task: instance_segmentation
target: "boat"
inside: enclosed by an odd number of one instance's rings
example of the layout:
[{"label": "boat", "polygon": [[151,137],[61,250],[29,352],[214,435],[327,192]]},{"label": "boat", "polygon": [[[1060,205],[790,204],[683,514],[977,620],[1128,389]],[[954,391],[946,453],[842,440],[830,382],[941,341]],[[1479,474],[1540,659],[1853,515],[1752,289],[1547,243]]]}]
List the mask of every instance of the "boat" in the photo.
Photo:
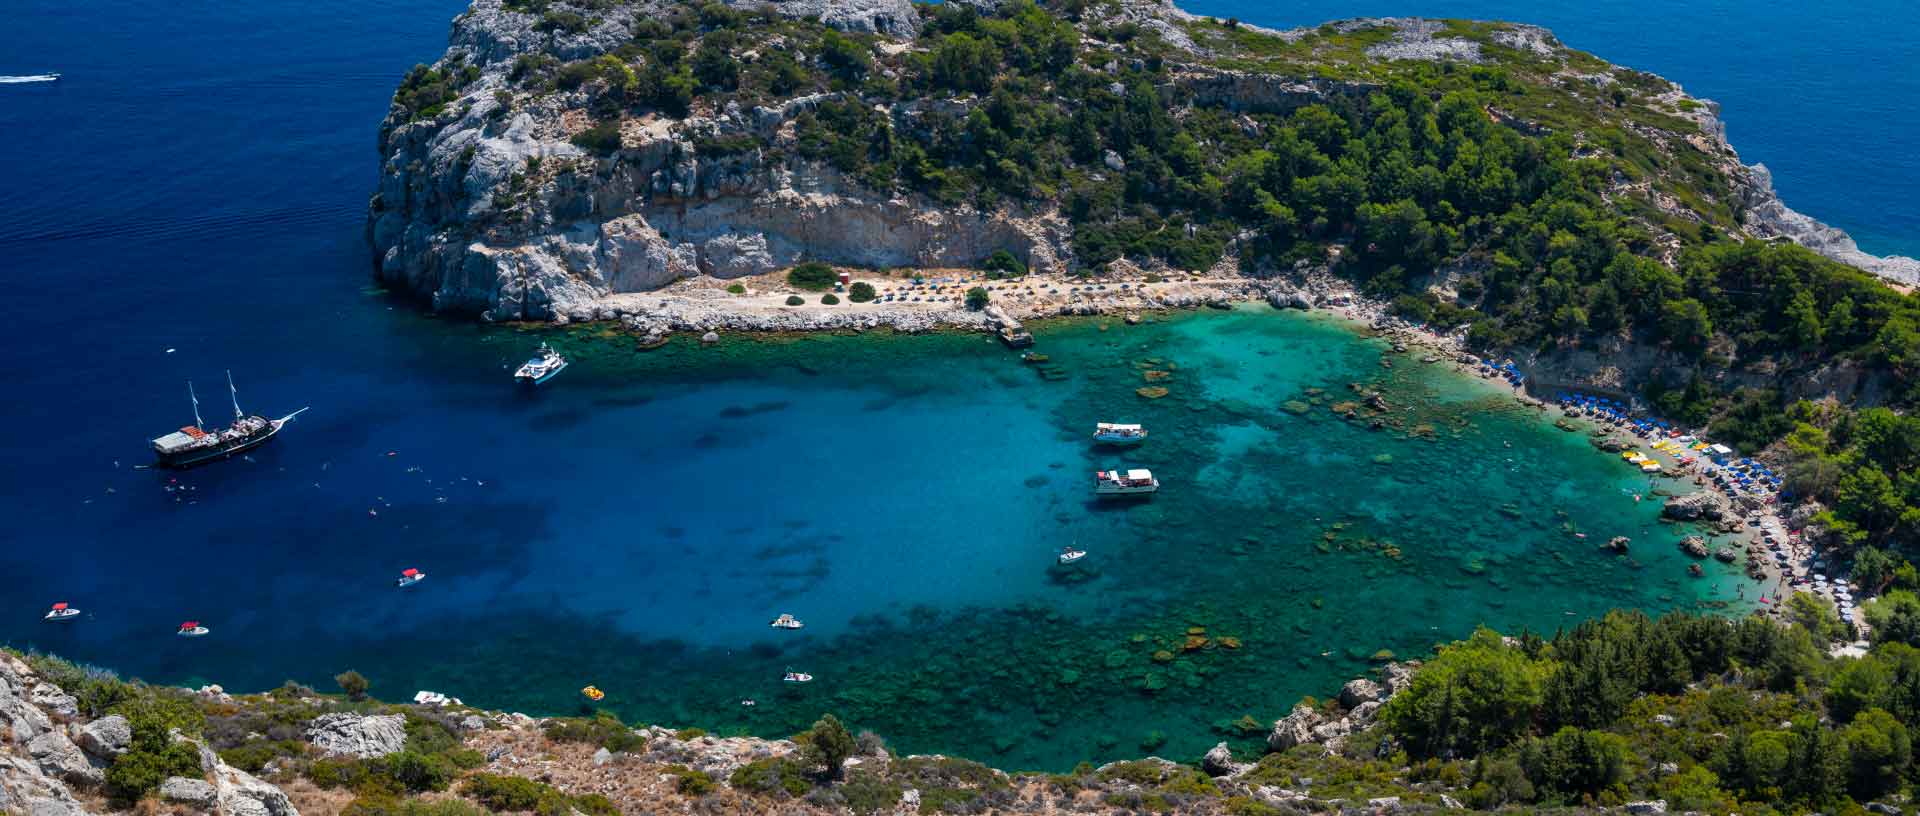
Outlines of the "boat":
[{"label": "boat", "polygon": [[182,469],[233,456],[261,445],[273,438],[285,425],[307,409],[303,408],[278,419],[243,413],[237,401],[237,393],[229,371],[227,377],[234,410],[234,419],[229,427],[215,431],[206,430],[198,410],[197,396],[190,380],[188,384],[195,420],[194,424],[151,440],[158,466]]},{"label": "boat", "polygon": [[790,614],[782,613],[777,618],[770,622],[770,627],[780,629],[797,630],[804,627],[804,623]]},{"label": "boat", "polygon": [[425,573],[415,569],[410,568],[403,571],[401,575],[396,581],[397,588],[404,588],[409,587],[422,581],[427,577]]},{"label": "boat", "polygon": [[539,385],[551,379],[567,367],[568,362],[561,354],[543,341],[536,351],[535,356],[531,358],[514,373],[515,381],[530,385]]},{"label": "boat", "polygon": [[1095,494],[1105,496],[1141,495],[1154,493],[1160,487],[1159,483],[1147,469],[1132,469],[1123,473],[1117,470],[1095,471],[1096,483]]},{"label": "boat", "polygon": [[783,681],[790,683],[805,683],[812,682],[813,676],[810,674],[788,670],[784,673]]},{"label": "boat", "polygon": [[1086,551],[1072,546],[1063,549],[1058,558],[1058,563],[1063,565],[1072,564],[1082,559],[1087,555]]},{"label": "boat", "polygon": [[74,619],[81,615],[81,610],[70,607],[69,603],[61,602],[53,604],[50,611],[44,616],[44,620],[51,622],[66,622]]},{"label": "boat", "polygon": [[61,77],[61,73],[47,73],[45,74],[0,76],[0,84],[17,84],[58,81]]},{"label": "boat", "polygon": [[594,702],[599,702],[605,698],[605,693],[593,685],[589,685],[581,689],[581,694],[588,700]]},{"label": "boat", "polygon": [[1140,424],[1124,424],[1100,422],[1096,424],[1096,431],[1092,437],[1096,443],[1112,445],[1135,445],[1144,441],[1148,433]]},{"label": "boat", "polygon": [[176,634],[181,637],[195,638],[204,636],[209,634],[210,630],[196,621],[188,621],[181,624]]}]

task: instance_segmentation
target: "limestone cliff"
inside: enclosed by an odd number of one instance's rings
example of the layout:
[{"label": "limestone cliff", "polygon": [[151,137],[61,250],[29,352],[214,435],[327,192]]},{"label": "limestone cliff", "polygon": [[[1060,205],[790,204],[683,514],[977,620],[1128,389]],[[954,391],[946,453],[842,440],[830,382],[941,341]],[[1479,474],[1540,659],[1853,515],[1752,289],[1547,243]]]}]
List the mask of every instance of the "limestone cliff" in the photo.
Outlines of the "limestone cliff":
[{"label": "limestone cliff", "polygon": [[[367,233],[379,279],[429,300],[436,310],[500,319],[567,320],[625,317],[666,305],[616,295],[649,292],[687,278],[726,279],[763,274],[809,258],[860,267],[967,267],[1004,248],[1042,272],[1076,269],[1073,220],[1057,197],[938,198],[850,177],[809,152],[794,120],[823,105],[857,102],[905,134],[936,120],[962,121],[986,101],[969,93],[900,98],[884,90],[931,58],[915,40],[923,19],[908,0],[729,0],[735,7],[843,32],[857,54],[846,58],[844,44],[778,32],[739,45],[729,59],[747,67],[790,64],[808,75],[831,73],[838,58],[873,61],[865,81],[797,86],[787,92],[690,97],[682,114],[668,105],[610,105],[608,89],[685,81],[670,73],[636,81],[634,66],[659,61],[698,61],[700,54],[661,52],[661,19],[695,12],[669,0],[476,0],[455,22],[446,55],[406,79],[380,132],[381,182],[369,205]],[[1570,51],[1541,28],[1490,23],[1470,37],[1441,22],[1415,19],[1353,20],[1287,33],[1204,21],[1163,2],[1125,0],[1086,9],[1074,24],[1087,34],[1077,59],[1096,73],[1140,57],[1100,38],[1150,37],[1181,111],[1210,107],[1243,112],[1279,112],[1338,97],[1363,97],[1383,85],[1369,67],[1399,62],[1492,63],[1494,52],[1531,59],[1546,87],[1573,87],[1572,98],[1637,77],[1666,115],[1625,125],[1677,155],[1704,156],[1726,188],[1681,196],[1648,182],[1622,179],[1616,194],[1646,201],[1678,222],[1724,219],[1732,230],[1798,241],[1824,254],[1895,280],[1920,280],[1920,261],[1864,255],[1845,234],[1791,211],[1774,195],[1765,169],[1741,165],[1709,103],[1689,97],[1677,86]],[[1332,71],[1274,58],[1271,53],[1318,37],[1344,36],[1368,44]],[[1495,108],[1488,115],[1531,134],[1552,131],[1552,117]],[[1076,171],[1094,175],[1124,170],[1124,159],[1112,153]],[[1265,36],[1266,55],[1254,59],[1240,37]],[[997,0],[969,0],[965,5],[991,11]],[[1693,183],[1678,172],[1667,183]]]}]

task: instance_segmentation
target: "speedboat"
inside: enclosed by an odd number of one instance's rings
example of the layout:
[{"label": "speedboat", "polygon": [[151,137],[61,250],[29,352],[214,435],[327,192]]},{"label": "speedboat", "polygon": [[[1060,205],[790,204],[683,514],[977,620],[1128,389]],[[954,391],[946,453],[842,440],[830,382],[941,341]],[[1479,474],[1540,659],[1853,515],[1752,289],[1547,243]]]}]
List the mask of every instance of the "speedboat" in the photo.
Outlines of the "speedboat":
[{"label": "speedboat", "polygon": [[785,673],[783,678],[784,682],[793,683],[806,683],[810,682],[814,679],[812,675],[807,673],[795,672],[789,670]]},{"label": "speedboat", "polygon": [[401,575],[396,581],[397,588],[406,588],[425,580],[426,574],[416,569],[409,568],[403,571]]},{"label": "speedboat", "polygon": [[51,622],[66,622],[74,619],[81,615],[81,610],[70,607],[68,603],[61,602],[53,604],[50,611],[44,616],[44,620]]},{"label": "speedboat", "polygon": [[1086,556],[1086,551],[1072,546],[1063,549],[1058,558],[1058,563],[1065,565],[1074,563],[1080,560]]},{"label": "speedboat", "polygon": [[1096,494],[1103,496],[1138,495],[1156,492],[1160,484],[1147,469],[1132,469],[1124,472],[1116,470],[1104,471],[1096,471]]},{"label": "speedboat", "polygon": [[196,621],[189,621],[181,624],[176,634],[181,637],[195,638],[207,635],[210,631],[207,627],[203,626]]},{"label": "speedboat", "polygon": [[790,614],[783,613],[771,622],[770,627],[775,628],[793,630],[797,630],[804,627],[804,623]]},{"label": "speedboat", "polygon": [[538,348],[535,355],[519,368],[514,375],[516,381],[530,385],[542,384],[555,376],[568,365],[567,360],[558,352],[543,341]]},{"label": "speedboat", "polygon": [[1134,445],[1143,442],[1147,436],[1145,429],[1140,424],[1121,424],[1100,422],[1096,424],[1096,431],[1092,437],[1096,443],[1112,445]]}]

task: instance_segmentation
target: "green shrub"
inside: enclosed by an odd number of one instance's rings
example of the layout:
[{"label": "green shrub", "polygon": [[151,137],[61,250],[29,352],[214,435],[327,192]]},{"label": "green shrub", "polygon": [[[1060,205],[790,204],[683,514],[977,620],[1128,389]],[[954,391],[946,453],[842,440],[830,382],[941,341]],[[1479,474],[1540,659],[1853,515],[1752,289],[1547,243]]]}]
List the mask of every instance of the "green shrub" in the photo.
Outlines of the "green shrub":
[{"label": "green shrub", "polygon": [[512,811],[531,811],[542,816],[565,816],[572,810],[578,810],[590,816],[617,816],[619,810],[604,796],[597,794],[570,796],[549,785],[521,777],[483,773],[470,776],[462,785],[461,792],[493,812]]},{"label": "green shrub", "polygon": [[703,796],[714,791],[715,781],[710,774],[680,765],[670,765],[665,768],[666,772],[676,777],[675,788],[681,794],[696,797]]},{"label": "green shrub", "polygon": [[794,797],[803,796],[813,788],[805,767],[787,757],[774,757],[754,761],[740,767],[729,776],[729,785],[738,790],[766,794],[783,792]]},{"label": "green shrub", "polygon": [[370,762],[373,773],[390,778],[397,782],[406,790],[417,793],[447,790],[460,771],[449,758],[436,754],[422,754],[404,750]]},{"label": "green shrub", "polygon": [[365,700],[371,683],[362,675],[356,671],[349,670],[333,677],[341,690],[352,701]]},{"label": "green shrub", "polygon": [[727,286],[725,291],[737,295],[746,293],[746,289],[743,284],[735,283]]},{"label": "green shrub", "polygon": [[965,294],[965,305],[970,310],[981,311],[990,303],[990,293],[982,287],[972,287]]},{"label": "green shrub", "polygon": [[837,282],[837,274],[829,265],[816,261],[809,261],[796,266],[788,272],[787,279],[788,283],[797,288],[810,291],[824,291],[833,287]]},{"label": "green shrub", "polygon": [[236,747],[218,751],[218,756],[229,765],[251,773],[259,773],[268,763],[277,758],[303,756],[306,751],[306,743],[296,740],[275,740],[254,739]]},{"label": "green shrub", "polygon": [[873,814],[891,811],[903,797],[903,787],[874,773],[860,772],[852,774],[837,790],[846,801],[848,807],[858,816],[869,816]]},{"label": "green shrub", "polygon": [[835,294],[827,293],[820,298],[820,303],[824,305],[836,305],[840,303],[840,299]]},{"label": "green shrub", "polygon": [[848,291],[848,299],[855,303],[861,303],[873,301],[877,295],[875,288],[870,284],[863,281],[851,284]]},{"label": "green shrub", "polygon": [[569,140],[575,145],[600,155],[609,155],[622,148],[622,140],[618,124],[614,122],[602,122],[573,135]]},{"label": "green shrub", "polygon": [[805,299],[798,295],[789,295],[785,301],[785,305],[790,306],[800,306],[805,304]]},{"label": "green shrub", "polygon": [[547,11],[533,27],[536,31],[549,32],[559,32],[569,34],[580,34],[588,30],[590,24],[586,18],[576,13],[564,11]]},{"label": "green shrub", "polygon": [[115,759],[105,772],[105,782],[108,793],[116,801],[125,804],[135,802],[157,788],[167,777],[178,776],[198,778],[201,774],[198,752],[190,745],[185,743],[158,744],[137,737],[131,750]]},{"label": "green shrub", "polygon": [[988,273],[989,278],[996,279],[1007,277],[1018,277],[1027,274],[1027,266],[1005,249],[994,251],[987,260],[983,262],[981,268]]}]

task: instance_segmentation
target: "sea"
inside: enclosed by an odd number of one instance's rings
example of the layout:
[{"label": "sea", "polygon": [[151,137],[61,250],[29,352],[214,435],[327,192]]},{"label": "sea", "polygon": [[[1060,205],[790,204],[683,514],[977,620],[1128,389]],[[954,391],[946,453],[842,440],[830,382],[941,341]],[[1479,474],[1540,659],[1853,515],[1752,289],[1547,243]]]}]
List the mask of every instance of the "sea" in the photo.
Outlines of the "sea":
[{"label": "sea", "polygon": [[[23,2],[0,31],[0,76],[62,73],[59,82],[0,83],[0,336],[10,362],[0,494],[0,643],[55,653],[157,683],[260,691],[290,681],[322,688],[353,668],[386,700],[434,689],[477,705],[548,715],[583,713],[586,684],[608,693],[599,707],[635,721],[781,737],[831,711],[906,751],[955,753],[1014,768],[1052,769],[1149,753],[1191,760],[1219,740],[1247,748],[1301,696],[1326,694],[1390,656],[1417,656],[1480,625],[1546,633],[1607,608],[1739,610],[1757,591],[1717,561],[1693,579],[1645,479],[1490,385],[1391,350],[1343,321],[1251,306],[1126,323],[1096,318],[1040,324],[1041,366],[972,334],[727,337],[711,348],[684,338],[651,353],[602,326],[542,330],[432,317],[372,282],[362,214],[377,171],[376,131],[392,88],[408,67],[439,55],[458,1],[180,4]],[[1769,163],[1789,204],[1854,232],[1872,252],[1915,252],[1915,210],[1900,199],[1916,178],[1915,44],[1862,33],[1920,22],[1914,7],[1872,0],[1840,10],[1765,4],[1361,3],[1197,4],[1194,10],[1278,27],[1384,13],[1518,18],[1552,26],[1569,44],[1667,75],[1720,102],[1744,157]],[[277,440],[245,457],[180,474],[150,470],[146,439],[193,422],[190,380],[205,420],[305,410]],[[1150,467],[1166,487],[1143,502],[1095,501],[1091,471],[1110,467]],[[509,383],[510,370],[544,339],[575,361],[556,381],[531,392]],[[1132,451],[1094,448],[1087,435],[1100,420],[1144,422],[1151,438]],[[1382,394],[1395,422],[1378,430],[1340,416],[1362,388]],[[56,601],[86,613],[64,626],[39,620]],[[807,622],[798,632],[766,626],[780,612]],[[172,635],[189,619],[212,630],[197,640]],[[1616,534],[1633,539],[1626,556],[1598,548]],[[1089,553],[1070,569],[1055,562],[1068,545]],[[428,573],[417,587],[393,586],[404,568]]]}]

